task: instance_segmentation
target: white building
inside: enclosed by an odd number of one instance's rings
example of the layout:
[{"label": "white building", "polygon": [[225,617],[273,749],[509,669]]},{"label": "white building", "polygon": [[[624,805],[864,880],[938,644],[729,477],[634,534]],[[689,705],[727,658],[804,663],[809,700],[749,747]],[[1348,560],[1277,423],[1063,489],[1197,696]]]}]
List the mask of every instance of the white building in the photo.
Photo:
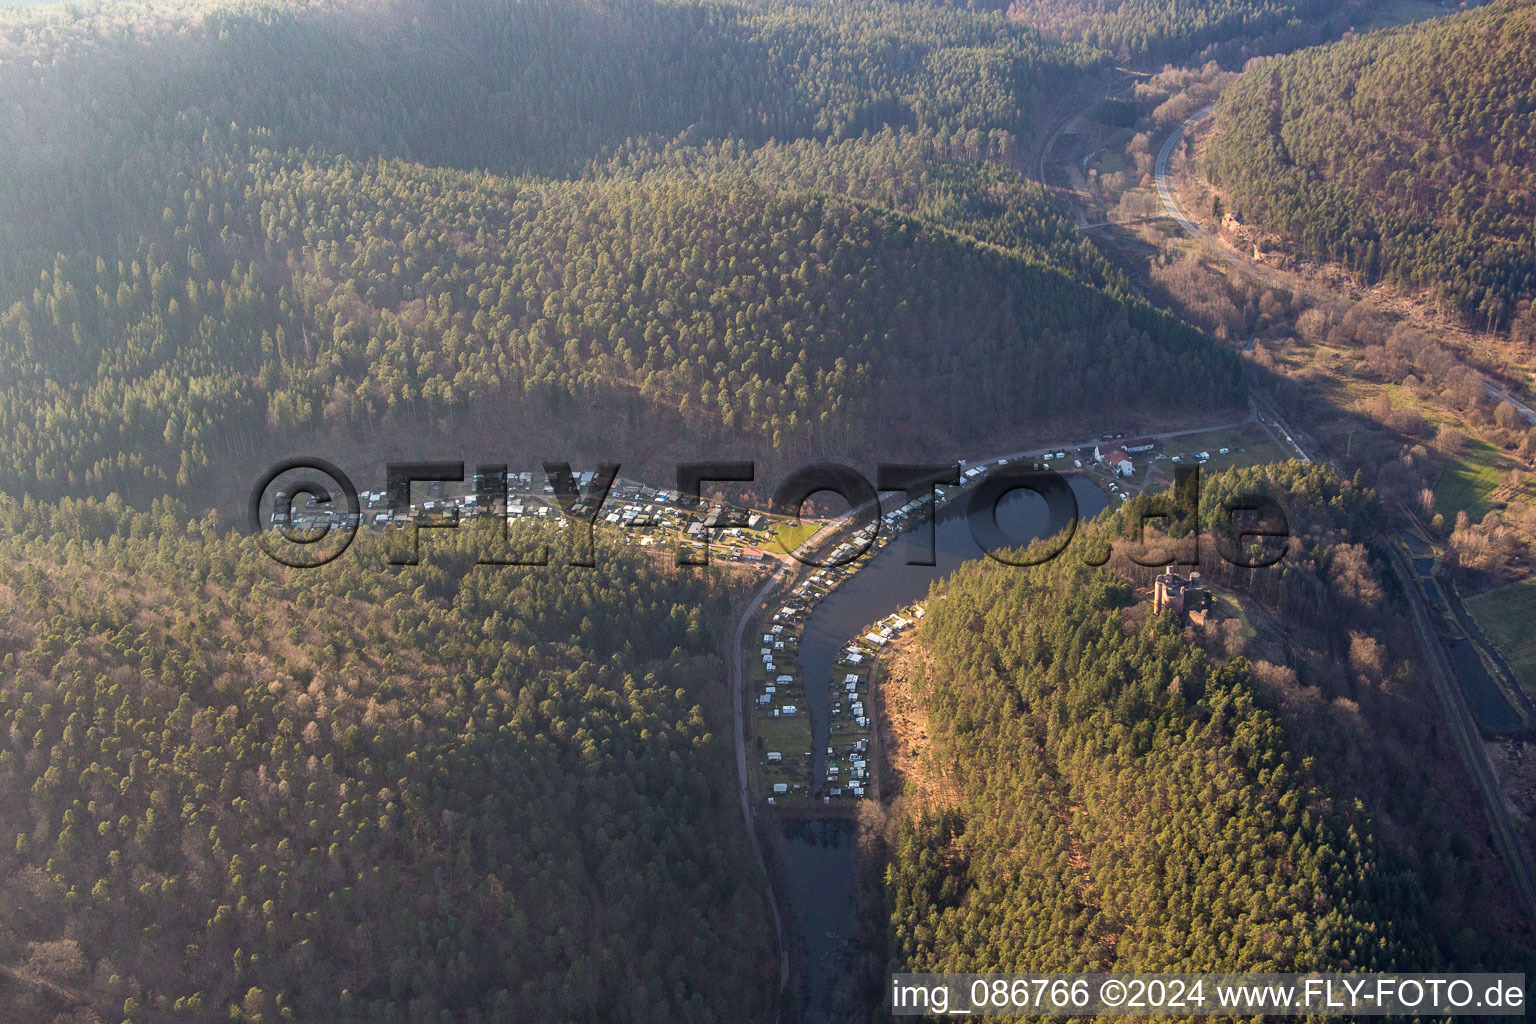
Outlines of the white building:
[{"label": "white building", "polygon": [[1095,451],[1096,456],[1119,477],[1131,477],[1134,473],[1134,465],[1131,459],[1123,449],[1117,448],[1101,453],[1097,447]]}]

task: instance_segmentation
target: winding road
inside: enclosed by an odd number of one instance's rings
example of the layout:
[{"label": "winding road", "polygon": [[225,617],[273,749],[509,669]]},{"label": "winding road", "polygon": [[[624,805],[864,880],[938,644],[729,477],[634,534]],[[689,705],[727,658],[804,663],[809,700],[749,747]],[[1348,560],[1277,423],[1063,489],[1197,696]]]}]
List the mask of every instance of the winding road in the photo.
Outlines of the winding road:
[{"label": "winding road", "polygon": [[[1532,924],[1536,926],[1536,870],[1515,826],[1501,788],[1477,732],[1475,723],[1444,649],[1435,632],[1421,593],[1396,547],[1388,540],[1395,568],[1407,593],[1435,690],[1444,710],[1460,755],[1479,790],[1499,853],[1508,866],[1518,900]],[[1185,119],[1162,144],[1155,161],[1154,180],[1164,212],[1194,240],[1267,284],[1279,284],[1263,268],[1214,236],[1203,231],[1184,213],[1168,176],[1168,163],[1190,129],[1212,116],[1215,106],[1207,106]],[[1297,432],[1286,424],[1283,412],[1273,400],[1256,392],[1254,417],[1277,442],[1282,435],[1305,462],[1314,461],[1296,440]],[[1536,410],[1512,396],[1503,388],[1484,378],[1482,383],[1489,397],[1510,403],[1528,422],[1536,426]],[[1046,154],[1071,119],[1058,125],[1040,155],[1037,178],[1045,183]],[[1327,458],[1322,461],[1338,472]]]},{"label": "winding road", "polygon": [[[1128,91],[1138,79],[1138,73],[1119,68],[1116,76],[1123,79],[1112,88],[1106,89],[1102,95],[1095,95],[1090,102],[1063,116],[1053,127],[1040,147],[1035,160],[1035,180],[1048,188],[1052,188],[1047,175],[1050,154],[1059,138],[1080,121],[1087,117],[1107,99],[1118,97]],[[1110,222],[1106,221],[1095,224],[1083,223],[1078,225],[1080,229],[1102,226]],[[1064,183],[1061,188],[1073,192],[1070,184]],[[1083,218],[1083,213],[1079,208],[1078,215]],[[1024,168],[1017,168],[1022,174]]]},{"label": "winding road", "polygon": [[[1255,421],[1258,413],[1250,404],[1249,415],[1242,419],[1221,424],[1151,433],[1136,433],[1117,440],[1116,444],[1122,445],[1130,442],[1164,440],[1216,431],[1233,429]],[[976,464],[991,463],[1003,458],[1013,461],[1019,459],[1043,456],[1058,450],[1091,448],[1106,443],[1101,436],[1091,439],[1060,443],[1052,446],[1007,454],[977,461]]]},{"label": "winding road", "polygon": [[1185,120],[1168,138],[1160,149],[1155,162],[1156,187],[1166,213],[1180,224],[1188,234],[1197,239],[1201,238],[1201,232],[1197,225],[1186,218],[1167,180],[1167,165],[1173,152],[1182,141],[1189,128],[1209,117],[1213,112],[1214,106],[1207,106]]},{"label": "winding road", "polygon": [[1186,217],[1168,180],[1167,166],[1172,153],[1182,142],[1189,129],[1212,115],[1215,106],[1207,106],[1189,117],[1165,141],[1156,158],[1154,171],[1156,187],[1165,212],[1169,217],[1173,219],[1195,240],[1212,244],[1218,253],[1230,263],[1236,264],[1240,262],[1240,257],[1228,248],[1205,235],[1198,226]]}]

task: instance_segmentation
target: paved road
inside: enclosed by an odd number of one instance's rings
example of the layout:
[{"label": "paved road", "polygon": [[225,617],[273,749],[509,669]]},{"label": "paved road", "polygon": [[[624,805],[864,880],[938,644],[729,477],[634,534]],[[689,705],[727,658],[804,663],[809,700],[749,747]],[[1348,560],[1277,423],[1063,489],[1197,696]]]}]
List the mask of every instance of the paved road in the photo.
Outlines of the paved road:
[{"label": "paved road", "polygon": [[1490,382],[1485,380],[1484,387],[1487,394],[1496,401],[1508,401],[1531,425],[1536,425],[1536,411],[1513,397],[1504,389]]},{"label": "paved road", "polygon": [[1060,450],[1088,448],[1098,445],[1155,440],[1162,440],[1222,430],[1233,429],[1255,421],[1256,412],[1251,405],[1249,415],[1243,419],[1224,424],[1152,433],[1138,434],[1119,439],[1113,442],[1105,442],[1101,437],[1064,443],[1032,450],[1010,453],[981,460],[972,460],[977,464],[996,462],[1000,458],[1014,460],[1042,456]]},{"label": "paved road", "polygon": [[1445,720],[1450,727],[1460,754],[1481,794],[1495,841],[1510,871],[1518,899],[1532,924],[1536,926],[1536,875],[1532,869],[1528,852],[1514,824],[1497,778],[1473,723],[1473,718],[1432,622],[1415,578],[1396,544],[1389,542],[1393,565],[1408,597],[1423,650],[1437,694],[1447,713]]},{"label": "paved road", "polygon": [[[1167,175],[1167,165],[1172,153],[1182,141],[1188,129],[1212,115],[1215,106],[1208,106],[1188,117],[1161,147],[1155,162],[1155,177],[1156,187],[1164,209],[1168,216],[1175,220],[1195,240],[1209,241],[1197,225],[1185,216],[1169,183]],[[1224,246],[1219,246],[1218,251],[1228,262],[1237,263],[1239,258]]]},{"label": "paved road", "polygon": [[[780,952],[780,991],[788,987],[789,957],[782,918],[757,833],[748,771],[745,721],[743,660],[746,653],[746,630],[764,602],[792,564],[787,561],[777,566],[768,580],[764,582],[738,620],[734,634],[729,667],[739,799],[744,822],[765,879],[765,895],[773,916]],[[1142,434],[1120,440],[1163,440],[1234,428],[1257,422],[1267,430],[1279,429],[1305,461],[1312,461],[1293,438],[1293,432],[1284,426],[1277,413],[1272,413],[1273,424],[1267,423],[1257,406],[1250,404],[1249,416],[1224,424]],[[968,461],[972,464],[994,463],[1003,457],[1011,461],[1038,457],[1060,450],[1089,448],[1103,443],[1102,438],[1063,442],[1030,450],[1024,450]],[[833,519],[830,523],[835,529],[844,529],[871,507],[866,503]],[[824,528],[800,547],[806,548],[814,541],[827,535]]]},{"label": "paved road", "polygon": [[[1040,457],[1061,450],[1075,450],[1108,444],[1122,445],[1128,442],[1162,440],[1236,428],[1254,422],[1264,423],[1257,410],[1250,402],[1249,416],[1227,423],[1153,433],[1140,433],[1107,442],[1101,437],[1063,442],[1040,448],[966,460],[966,465],[979,465],[996,463],[1000,459],[1016,460]],[[865,503],[842,513],[829,522],[836,528],[841,530],[873,508],[872,502]],[[1296,447],[1303,461],[1311,461],[1297,444]]]},{"label": "paved road", "polygon": [[763,873],[766,899],[772,913],[780,958],[779,994],[775,1002],[774,1021],[780,1020],[779,1001],[789,982],[789,954],[782,918],[755,823],[755,816],[750,791],[745,730],[742,659],[745,651],[745,632],[763,602],[779,581],[786,568],[781,563],[759,589],[737,622],[729,664],[729,679],[732,696],[735,747],[740,805],[749,839]]}]

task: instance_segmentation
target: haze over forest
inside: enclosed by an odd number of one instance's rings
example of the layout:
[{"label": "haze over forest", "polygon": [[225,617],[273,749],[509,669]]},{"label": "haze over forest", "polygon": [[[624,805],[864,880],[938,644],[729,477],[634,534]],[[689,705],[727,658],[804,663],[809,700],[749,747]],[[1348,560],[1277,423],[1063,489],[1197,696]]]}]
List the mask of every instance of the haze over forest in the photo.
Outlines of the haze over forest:
[{"label": "haze over forest", "polygon": [[[890,971],[1521,971],[1536,963],[1529,872],[1536,790],[1529,759],[1536,660],[1524,632],[1536,546],[1536,312],[1534,3],[1502,0],[1453,14],[1432,3],[1294,0],[118,0],[49,4],[0,6],[0,857],[0,1022],[882,1021]],[[871,598],[861,633],[818,641],[815,624],[927,509],[897,491],[872,557],[825,569],[793,557],[847,550],[860,523],[768,517],[717,531],[707,569],[674,558],[713,500],[765,508],[776,484],[799,466],[962,462],[970,474],[943,495],[962,504],[996,474],[1058,470],[1109,505],[1042,566],[975,557],[914,600]],[[366,493],[351,522],[338,502],[251,507],[251,487],[280,459],[334,462]],[[544,460],[622,467],[583,566],[584,522],[542,474]],[[1225,544],[1232,506],[1273,499],[1290,523],[1283,559],[1247,569]],[[358,540],[330,565],[296,570],[268,555],[299,513]],[[444,458],[478,475],[383,506],[385,464]],[[681,462],[753,459],[758,475],[691,504],[672,495]],[[550,550],[549,564],[487,564],[503,525],[512,551]],[[1204,472],[1199,510],[1170,504],[1189,465]],[[420,562],[391,565],[386,545],[449,522],[419,534]],[[791,825],[846,837],[814,849]]]}]

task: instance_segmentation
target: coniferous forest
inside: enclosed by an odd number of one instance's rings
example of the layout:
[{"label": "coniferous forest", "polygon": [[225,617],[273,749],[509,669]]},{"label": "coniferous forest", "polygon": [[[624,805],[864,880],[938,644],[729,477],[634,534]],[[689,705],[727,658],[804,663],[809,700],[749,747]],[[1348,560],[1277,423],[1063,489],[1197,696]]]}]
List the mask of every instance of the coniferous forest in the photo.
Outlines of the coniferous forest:
[{"label": "coniferous forest", "polygon": [[[1136,591],[1156,573],[1129,560],[1167,551],[1188,554],[1194,520],[1176,516],[1144,547],[1133,542],[1135,522],[1164,499],[1138,498],[1074,538],[1064,557],[1027,569],[979,560],[935,587],[918,639],[927,656],[913,686],[936,735],[935,769],[956,784],[953,802],[902,822],[885,885],[891,914],[893,970],[971,971],[1418,971],[1453,962],[1464,970],[1532,955],[1466,927],[1508,898],[1487,882],[1424,760],[1439,742],[1435,727],[1413,710],[1424,682],[1413,670],[1411,636],[1368,525],[1382,515],[1376,496],[1317,467],[1291,462],[1216,475],[1201,497],[1205,579],[1248,602],[1248,624],[1272,614],[1287,625],[1283,646],[1217,627],[1193,627],[1171,612],[1156,614]],[[1226,500],[1266,494],[1290,511],[1294,557],[1260,572],[1234,568],[1212,550]],[[1105,568],[1088,568],[1076,554],[1110,541],[1126,545]]]},{"label": "coniferous forest", "polygon": [[[959,3],[927,0],[95,0],[0,9],[0,1024],[682,1022],[795,1021],[794,992],[781,990],[771,808],[740,795],[729,666],[762,568],[680,569],[670,547],[599,528],[596,567],[571,565],[579,540],[550,497],[549,565],[487,567],[472,531],[433,531],[418,565],[387,564],[377,523],[336,563],[301,572],[266,557],[244,518],[251,483],[278,458],[318,452],[354,467],[435,457],[622,462],[627,478],[670,488],[678,462],[740,453],[766,476],[815,461],[943,460],[1055,438],[1241,421],[1254,379],[1239,351],[1162,308],[1126,256],[1135,245],[1022,171],[1070,116],[1064,99],[1168,60],[1242,61],[1323,38],[1372,5],[1292,0]],[[1384,512],[1372,493],[1315,465],[1282,464],[1221,477],[1218,495],[1263,484],[1307,509],[1295,557],[1269,574],[1211,573],[1267,630],[1217,636],[1145,610],[1146,570],[1067,559],[1030,573],[974,562],[937,587],[916,642],[929,668],[916,687],[954,803],[898,823],[866,955],[903,970],[1502,968],[1500,938],[1493,855],[1456,836],[1466,780],[1431,778],[1421,752],[1451,762],[1409,658],[1404,613],[1370,538]],[[1472,321],[1502,330],[1532,296],[1528,129],[1528,6],[1502,1],[1432,26],[1366,37],[1252,66],[1223,99],[1212,169],[1243,215],[1373,278],[1427,290]],[[1109,538],[1151,499],[1126,496],[1079,541]]]},{"label": "coniferous forest", "polygon": [[308,437],[506,425],[513,440],[553,421],[569,434],[617,429],[630,450],[686,438],[748,440],[771,460],[864,444],[871,415],[891,448],[1045,422],[1075,410],[1086,387],[1107,403],[1155,405],[1181,393],[1216,406],[1241,401],[1237,362],[1193,331],[1131,296],[1050,199],[1000,169],[1043,89],[1099,58],[995,17],[920,4],[865,3],[832,7],[557,3],[388,4],[380,11],[330,3],[196,4],[192,9],[111,5],[13,16],[0,41],[0,91],[29,100],[6,108],[9,131],[38,141],[3,155],[5,280],[0,299],[0,422],[10,437],[0,474],[9,489],[46,496],[119,490],[139,498],[206,490],[212,465]]},{"label": "coniferous forest", "polygon": [[[600,546],[601,571],[553,567],[477,571],[472,544],[434,544],[421,567],[390,570],[377,560],[343,559],[328,573],[292,573],[212,518],[192,519],[171,501],[139,514],[114,501],[40,506],[4,501],[0,802],[10,832],[0,856],[5,906],[0,957],[33,968],[112,1019],[417,1021],[652,1020],[731,1021],[762,1015],[768,953],[746,833],[724,788],[730,746],[708,724],[702,704],[720,699],[722,591],[624,547]],[[58,1009],[43,992],[16,1004],[41,1021]]]},{"label": "coniferous forest", "polygon": [[548,2],[200,2],[82,4],[0,12],[0,164],[0,483],[5,550],[0,798],[5,998],[37,1020],[740,1021],[771,1013],[776,959],[749,836],[734,803],[723,684],[728,584],[620,546],[602,550],[598,570],[477,570],[463,540],[409,570],[353,560],[301,575],[266,560],[227,513],[267,459],[338,439],[364,460],[398,455],[401,438],[477,438],[512,456],[520,437],[564,438],[617,421],[644,447],[747,440],[780,457],[996,432],[1077,413],[1084,393],[1131,405],[1184,391],[1215,407],[1242,401],[1239,362],[1197,331],[1144,303],[1047,193],[1006,168],[1044,93],[1106,59],[993,15],[924,4]]},{"label": "coniferous forest", "polygon": [[1536,170],[1531,84],[1536,78],[1536,9],[1521,0],[1501,0],[1448,18],[1346,40],[1254,65],[1222,96],[1208,162],[1211,179],[1230,197],[1229,212],[1262,227],[1305,253],[1338,262],[1364,282],[1384,281],[1430,297],[1440,308],[1480,328],[1506,332],[1536,294],[1536,210],[1531,203]]},{"label": "coniferous forest", "polygon": [[1080,41],[1128,60],[1200,62],[1218,56],[1228,59],[1270,53],[1316,41],[1331,20],[1359,18],[1371,9],[1370,2],[1321,3],[1310,0],[1067,0],[995,0],[1013,19],[1037,27],[1050,37]]}]

